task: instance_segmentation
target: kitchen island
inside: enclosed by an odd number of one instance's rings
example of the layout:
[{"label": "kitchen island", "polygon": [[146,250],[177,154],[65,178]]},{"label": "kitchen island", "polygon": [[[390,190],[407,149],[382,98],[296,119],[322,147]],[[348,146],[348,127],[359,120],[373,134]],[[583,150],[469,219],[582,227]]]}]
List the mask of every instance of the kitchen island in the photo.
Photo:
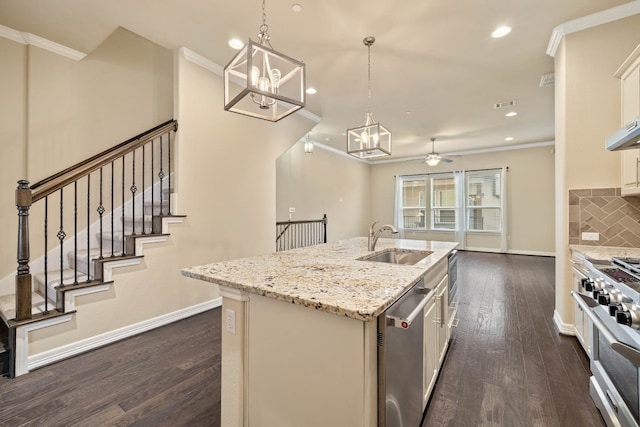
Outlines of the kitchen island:
[{"label": "kitchen island", "polygon": [[447,256],[458,244],[450,242],[433,242],[393,239],[379,239],[376,253],[395,249],[432,252],[413,266],[358,260],[369,255],[366,238],[355,238],[338,242],[247,258],[182,269],[182,275],[218,284],[223,298],[222,317],[222,425],[227,426],[274,426],[377,426],[377,318],[420,279],[429,276],[429,282],[442,283],[447,276]]}]

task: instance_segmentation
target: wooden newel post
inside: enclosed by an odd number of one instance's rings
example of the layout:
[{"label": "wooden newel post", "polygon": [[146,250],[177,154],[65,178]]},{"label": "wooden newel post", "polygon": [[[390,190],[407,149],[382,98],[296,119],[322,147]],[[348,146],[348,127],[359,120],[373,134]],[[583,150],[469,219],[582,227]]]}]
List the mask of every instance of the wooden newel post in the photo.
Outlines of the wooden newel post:
[{"label": "wooden newel post", "polygon": [[29,263],[30,259],[29,240],[29,210],[32,204],[32,194],[27,180],[19,180],[16,192],[16,204],[18,211],[18,227],[17,256],[18,266],[15,284],[16,296],[16,321],[29,320],[32,316],[32,277],[30,273]]}]

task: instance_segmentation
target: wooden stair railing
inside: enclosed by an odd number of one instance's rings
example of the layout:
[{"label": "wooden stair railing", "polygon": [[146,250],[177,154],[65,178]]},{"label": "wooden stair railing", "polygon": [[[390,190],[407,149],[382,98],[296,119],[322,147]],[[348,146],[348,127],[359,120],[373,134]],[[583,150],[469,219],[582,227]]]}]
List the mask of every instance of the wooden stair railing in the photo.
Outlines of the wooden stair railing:
[{"label": "wooden stair railing", "polygon": [[[15,319],[10,319],[13,325],[35,321],[32,312],[32,275],[30,269],[30,238],[29,211],[36,202],[44,199],[44,315],[50,314],[47,281],[48,267],[49,197],[59,193],[59,205],[54,209],[59,211],[58,229],[55,235],[60,245],[60,275],[58,288],[86,286],[95,281],[88,273],[80,282],[78,272],[78,219],[86,216],[86,238],[87,262],[91,264],[91,222],[98,222],[99,259],[132,256],[126,252],[124,240],[119,255],[114,251],[115,237],[114,219],[117,209],[121,211],[123,237],[125,226],[125,206],[129,204],[132,219],[131,234],[136,237],[136,205],[141,205],[142,225],[139,229],[141,235],[159,233],[157,217],[172,216],[170,195],[172,167],[171,146],[171,132],[177,132],[177,121],[170,120],[55,174],[32,185],[26,180],[19,180],[16,192],[16,204],[18,212],[17,272],[15,282]],[[73,227],[72,236],[66,242],[73,240],[75,260],[73,283],[65,284],[67,278],[63,277],[63,248],[69,227]],[[111,241],[110,253],[105,255],[103,244],[104,228],[102,223],[108,216]],[[65,189],[73,195],[72,222],[65,216]],[[151,219],[145,221],[146,192],[150,192],[151,204]],[[78,205],[79,185],[86,188],[86,204]],[[155,197],[159,197],[160,209],[159,213],[154,212]],[[94,277],[99,282],[103,277],[96,265]],[[64,307],[57,306],[53,311],[64,312]],[[104,197],[104,187],[108,187],[106,201]],[[131,186],[125,189],[127,177]],[[121,203],[121,207],[116,207],[116,203]],[[136,195],[140,188],[142,194]],[[98,197],[93,193],[98,190]]]},{"label": "wooden stair railing", "polygon": [[327,217],[325,213],[322,218],[318,220],[280,221],[276,223],[276,251],[281,251],[320,244],[327,243]]}]

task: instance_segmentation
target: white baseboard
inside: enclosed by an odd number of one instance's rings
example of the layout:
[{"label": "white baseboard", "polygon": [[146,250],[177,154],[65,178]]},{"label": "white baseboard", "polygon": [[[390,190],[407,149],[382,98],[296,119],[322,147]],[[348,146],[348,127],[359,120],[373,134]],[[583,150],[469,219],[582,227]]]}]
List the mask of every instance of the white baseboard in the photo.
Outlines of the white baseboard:
[{"label": "white baseboard", "polygon": [[560,314],[555,309],[554,311],[553,320],[560,334],[565,335],[574,336],[576,335],[575,330],[575,326],[572,324],[563,323]]},{"label": "white baseboard", "polygon": [[[555,252],[538,251],[516,250],[507,250],[506,254],[537,256],[555,257]],[[462,250],[466,251],[475,252],[498,253],[503,253],[499,249],[493,248],[482,248],[470,247],[466,247]]]},{"label": "white baseboard", "polygon": [[222,305],[222,298],[221,297],[196,305],[118,329],[73,343],[40,353],[28,357],[27,366],[28,371],[65,359],[138,334],[166,325],[220,306]]},{"label": "white baseboard", "polygon": [[556,256],[555,252],[537,251],[515,250],[508,250],[507,252],[508,254],[523,255],[537,256],[554,257]]}]

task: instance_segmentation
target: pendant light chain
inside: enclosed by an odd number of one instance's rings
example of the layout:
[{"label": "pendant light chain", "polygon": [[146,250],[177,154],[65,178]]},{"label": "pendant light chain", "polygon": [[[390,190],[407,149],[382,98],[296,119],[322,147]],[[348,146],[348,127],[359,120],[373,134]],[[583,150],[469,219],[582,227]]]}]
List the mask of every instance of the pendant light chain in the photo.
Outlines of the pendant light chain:
[{"label": "pendant light chain", "polygon": [[371,94],[371,53],[370,51],[372,42],[367,44],[368,52],[368,112],[370,115],[372,111]]},{"label": "pendant light chain", "polygon": [[263,45],[267,43],[269,47],[273,49],[270,42],[270,36],[268,33],[268,26],[266,23],[266,0],[262,0],[262,24],[259,29],[258,40],[259,38],[259,44]]}]

